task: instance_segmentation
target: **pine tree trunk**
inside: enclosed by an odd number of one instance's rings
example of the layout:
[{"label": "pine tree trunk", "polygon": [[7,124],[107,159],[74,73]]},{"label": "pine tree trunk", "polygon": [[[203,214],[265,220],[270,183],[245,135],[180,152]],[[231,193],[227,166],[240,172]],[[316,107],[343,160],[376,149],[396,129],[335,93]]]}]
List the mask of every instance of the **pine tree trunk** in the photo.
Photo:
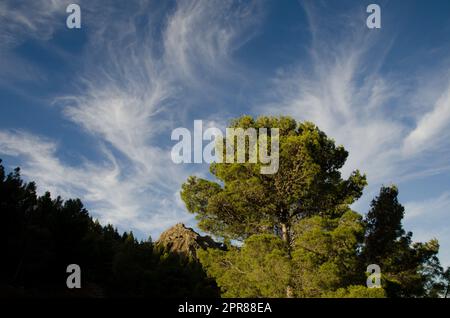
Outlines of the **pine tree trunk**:
[{"label": "pine tree trunk", "polygon": [[286,223],[281,223],[282,239],[288,246],[289,252],[290,250],[290,242],[289,231],[288,227]]},{"label": "pine tree trunk", "polygon": [[[289,226],[285,223],[281,223],[282,240],[287,244],[289,258],[291,258],[290,243]],[[293,289],[291,285],[289,283],[288,286],[286,288],[286,297],[289,298],[293,298],[294,296]]]}]

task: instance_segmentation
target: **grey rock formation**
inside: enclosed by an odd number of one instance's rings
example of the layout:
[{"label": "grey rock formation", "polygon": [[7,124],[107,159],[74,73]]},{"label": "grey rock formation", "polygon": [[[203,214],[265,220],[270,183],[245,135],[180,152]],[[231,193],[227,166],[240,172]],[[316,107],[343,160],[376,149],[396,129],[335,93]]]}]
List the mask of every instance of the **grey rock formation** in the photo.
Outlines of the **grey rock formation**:
[{"label": "grey rock formation", "polygon": [[222,244],[216,242],[209,236],[202,236],[196,232],[191,228],[187,228],[183,223],[179,223],[165,231],[161,234],[159,239],[155,242],[157,246],[158,245],[163,247],[167,250],[184,256],[189,257],[197,258],[197,253],[196,253],[199,248],[203,249],[212,248],[223,248]]}]

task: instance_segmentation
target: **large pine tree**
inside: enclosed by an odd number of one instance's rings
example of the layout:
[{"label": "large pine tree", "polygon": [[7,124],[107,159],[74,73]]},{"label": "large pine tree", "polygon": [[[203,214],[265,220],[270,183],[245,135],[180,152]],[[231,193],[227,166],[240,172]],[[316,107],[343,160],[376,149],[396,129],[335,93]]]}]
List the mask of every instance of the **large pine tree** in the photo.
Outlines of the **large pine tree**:
[{"label": "large pine tree", "polygon": [[332,217],[338,217],[347,211],[348,206],[361,196],[366,180],[356,169],[348,179],[342,179],[340,171],[346,160],[349,153],[341,146],[336,146],[333,140],[311,123],[297,123],[294,119],[287,117],[261,117],[255,120],[249,116],[244,116],[233,121],[229,127],[236,128],[279,128],[279,168],[276,174],[260,174],[260,164],[248,163],[211,163],[210,172],[217,180],[212,181],[191,176],[182,187],[181,195],[189,212],[196,214],[201,229],[214,235],[228,239],[243,240],[253,234],[269,233],[277,235],[291,247],[293,242],[292,230],[294,225],[303,218],[315,215],[326,215]]}]

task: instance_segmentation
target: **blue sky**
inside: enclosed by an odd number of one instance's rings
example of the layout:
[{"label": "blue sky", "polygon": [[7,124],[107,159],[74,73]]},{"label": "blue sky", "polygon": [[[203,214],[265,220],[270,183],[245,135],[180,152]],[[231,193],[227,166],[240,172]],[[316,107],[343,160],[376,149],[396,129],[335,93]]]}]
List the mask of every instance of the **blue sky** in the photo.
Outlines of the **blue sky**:
[{"label": "blue sky", "polygon": [[[78,1],[82,15],[82,29],[68,29],[65,24],[67,4],[75,1],[53,0],[20,1],[4,0],[0,5],[0,156],[9,169],[20,164],[24,178],[37,181],[40,193],[47,190],[65,197],[80,197],[93,215],[105,223],[110,221],[122,230],[132,230],[140,237],[157,237],[161,231],[180,221],[195,226],[193,216],[187,213],[179,197],[180,185],[192,174],[208,177],[208,167],[204,165],[174,165],[170,159],[171,131],[179,126],[193,129],[193,119],[201,119],[208,125],[222,127],[232,118],[244,115],[281,114],[312,121],[351,153],[342,174],[359,169],[367,174],[369,185],[353,208],[364,214],[382,184],[398,184],[401,201],[406,207],[405,228],[414,232],[414,239],[420,241],[437,237],[441,244],[441,260],[450,266],[450,177],[450,2],[445,0],[424,1],[212,1]],[[366,6],[374,2],[381,6],[382,29],[366,28]]]}]

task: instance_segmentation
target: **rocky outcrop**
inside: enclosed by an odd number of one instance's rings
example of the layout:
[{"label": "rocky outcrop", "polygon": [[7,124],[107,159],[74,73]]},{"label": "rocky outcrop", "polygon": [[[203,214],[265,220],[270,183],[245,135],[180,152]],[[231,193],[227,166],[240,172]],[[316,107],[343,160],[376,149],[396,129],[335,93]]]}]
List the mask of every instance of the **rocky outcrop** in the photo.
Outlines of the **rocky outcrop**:
[{"label": "rocky outcrop", "polygon": [[155,243],[160,246],[169,251],[181,255],[189,257],[197,258],[197,253],[196,253],[199,248],[203,249],[212,248],[223,248],[222,244],[216,242],[209,236],[202,236],[196,232],[191,228],[187,228],[183,223],[179,223],[162,233],[159,238]]}]

